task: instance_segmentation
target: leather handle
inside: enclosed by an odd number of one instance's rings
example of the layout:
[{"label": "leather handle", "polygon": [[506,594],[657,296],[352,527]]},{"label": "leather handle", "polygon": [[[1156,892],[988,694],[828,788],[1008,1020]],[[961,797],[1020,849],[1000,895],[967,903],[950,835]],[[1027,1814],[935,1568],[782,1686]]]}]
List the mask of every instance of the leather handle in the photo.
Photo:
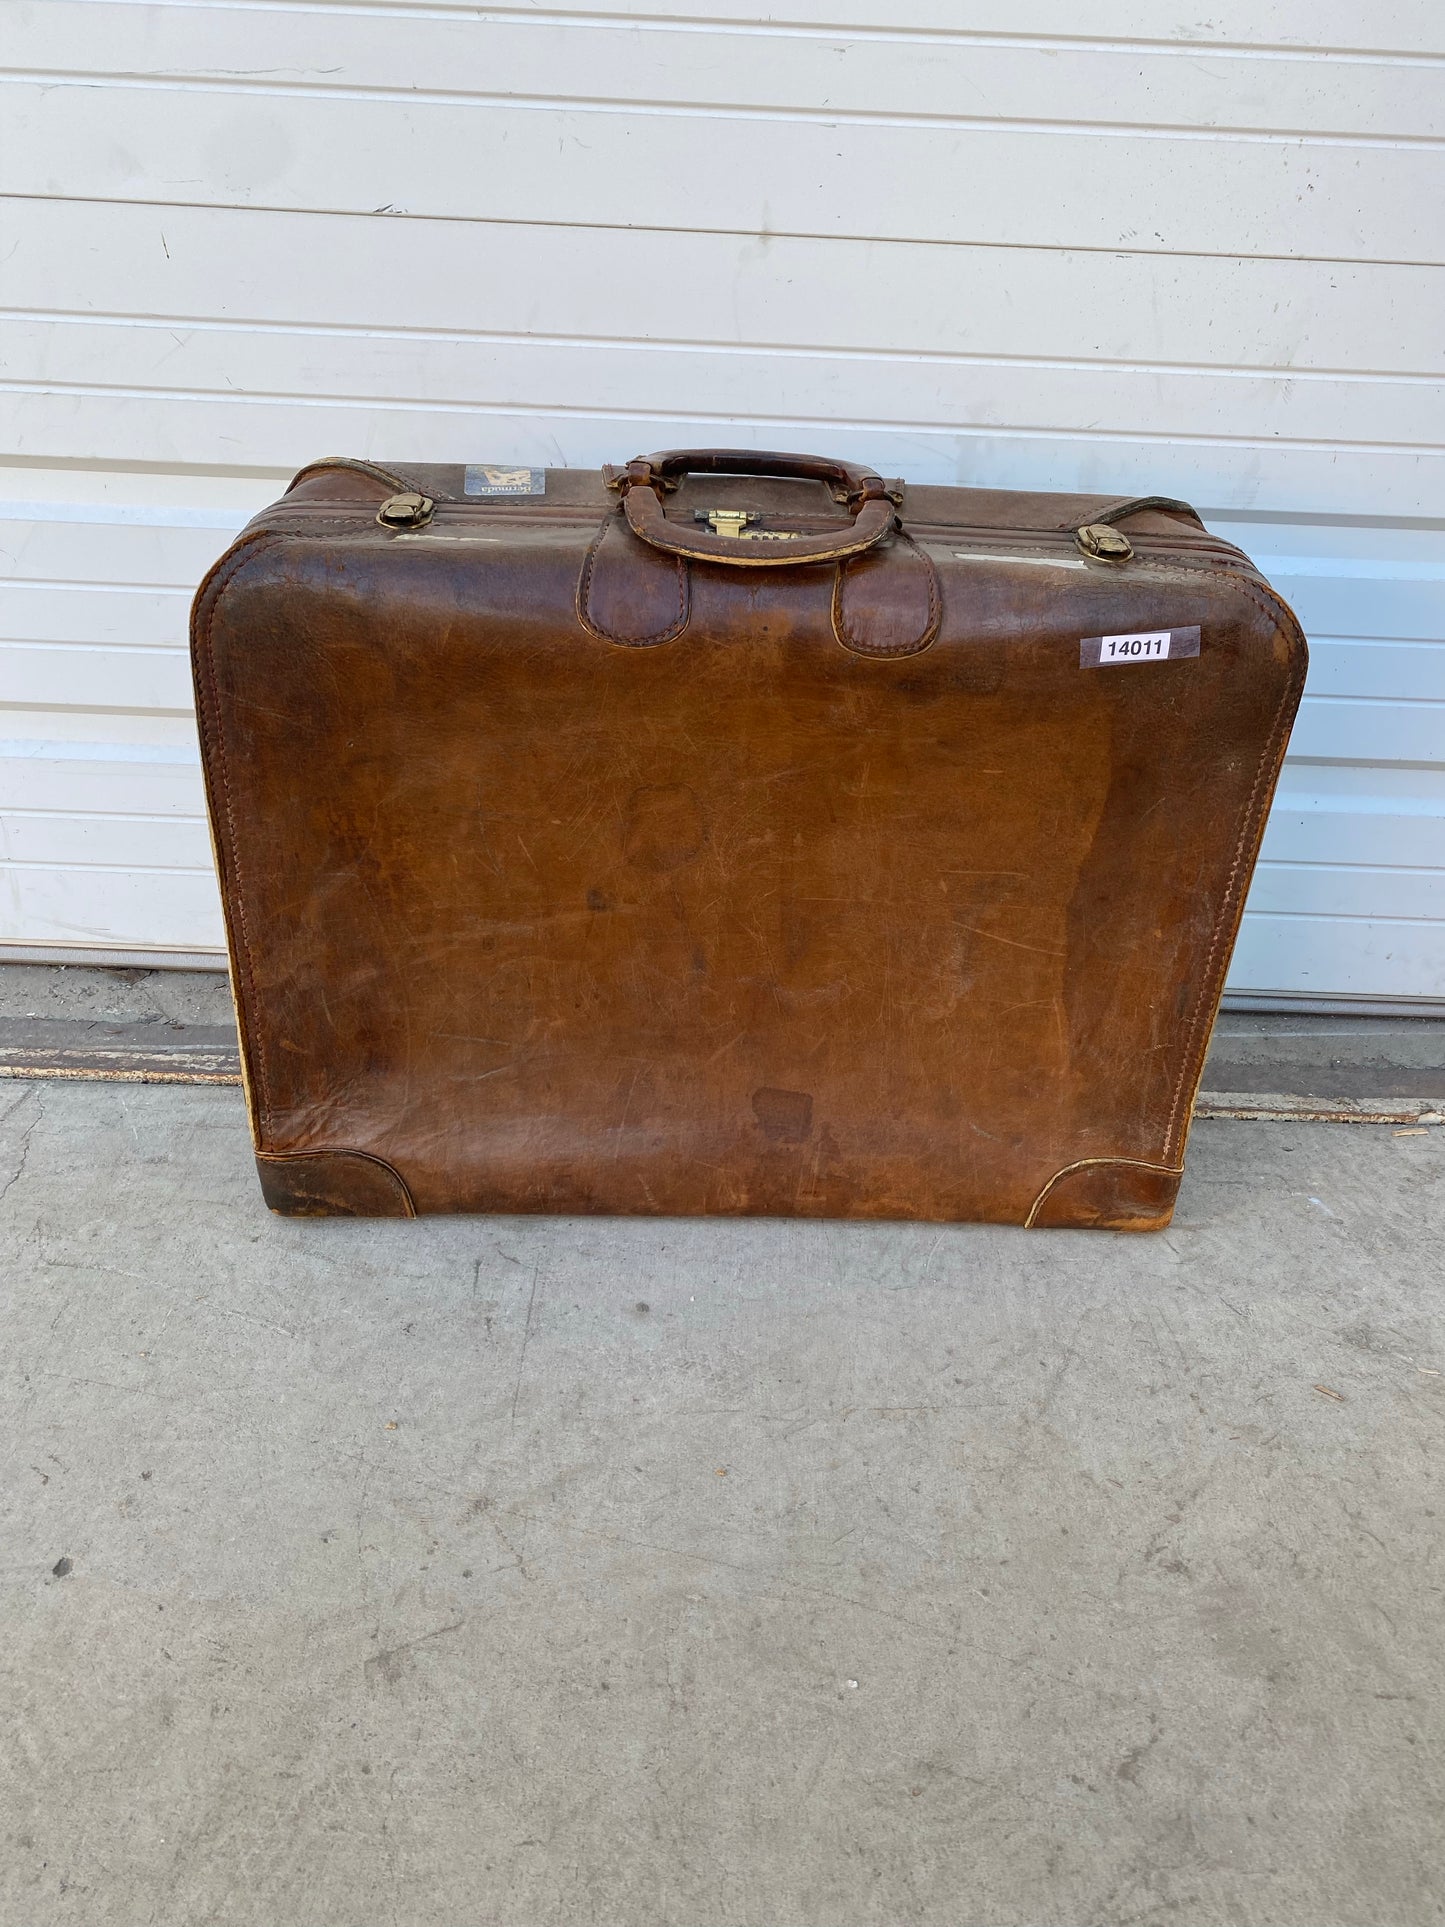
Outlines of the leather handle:
[{"label": "leather handle", "polygon": [[[621,469],[608,465],[602,470],[607,486],[619,493],[631,532],[655,548],[696,560],[745,567],[787,567],[809,562],[839,559],[863,552],[884,540],[899,525],[895,506],[901,498],[900,484],[888,485],[872,469],[819,457],[752,450],[679,450],[636,458]],[[853,510],[854,518],[849,528],[779,541],[704,534],[687,524],[668,521],[661,503],[686,473],[736,474],[819,481],[829,488],[835,500]]]}]

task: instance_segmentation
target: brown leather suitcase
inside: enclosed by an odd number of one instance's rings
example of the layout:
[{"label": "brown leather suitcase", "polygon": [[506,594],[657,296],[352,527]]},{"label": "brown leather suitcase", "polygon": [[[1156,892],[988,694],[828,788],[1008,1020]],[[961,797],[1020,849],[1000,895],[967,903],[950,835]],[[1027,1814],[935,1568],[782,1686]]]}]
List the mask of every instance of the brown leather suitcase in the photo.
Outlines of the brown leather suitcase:
[{"label": "brown leather suitcase", "polygon": [[604,472],[315,463],[243,533],[197,594],[193,649],[203,753],[262,1191],[281,1213],[559,1212],[771,1214],[1153,1228],[1169,1221],[1204,1053],[1307,660],[1298,623],[1245,557],[1178,502],[907,486],[818,458],[709,450],[653,456]]}]

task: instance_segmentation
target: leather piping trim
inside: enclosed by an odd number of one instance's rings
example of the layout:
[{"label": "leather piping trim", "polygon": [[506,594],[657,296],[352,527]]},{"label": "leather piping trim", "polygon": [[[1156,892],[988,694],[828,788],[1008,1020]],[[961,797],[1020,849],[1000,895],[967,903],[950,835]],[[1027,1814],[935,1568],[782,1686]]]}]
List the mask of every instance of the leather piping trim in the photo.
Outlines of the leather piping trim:
[{"label": "leather piping trim", "polygon": [[937,571],[931,558],[907,532],[899,530],[894,539],[905,544],[924,568],[928,597],[928,612],[926,624],[919,636],[907,642],[891,646],[875,646],[857,637],[847,627],[845,612],[845,597],[847,561],[839,563],[836,570],[831,606],[833,633],[839,644],[853,653],[877,659],[903,658],[923,652],[936,638],[942,618],[942,597]]},{"label": "leather piping trim", "polygon": [[1143,1169],[1163,1175],[1182,1176],[1184,1167],[1127,1157],[1099,1156],[1077,1160],[1063,1167],[1047,1180],[1035,1198],[1025,1219],[1023,1229],[1032,1228],[1038,1213],[1052,1189],[1064,1179],[1078,1170],[1105,1165]]},{"label": "leather piping trim", "polygon": [[[1242,919],[1250,874],[1266,828],[1267,811],[1262,805],[1277,781],[1307,672],[1307,644],[1297,620],[1285,601],[1261,583],[1223,569],[1194,570],[1185,565],[1180,572],[1213,575],[1247,598],[1271,621],[1276,637],[1298,643],[1244,813],[1233,859],[1213,931],[1166,1127],[1163,1148],[1165,1155],[1182,1156],[1192,1114],[1192,1102],[1203,1076],[1210,1031],[1221,998],[1234,941]],[[1148,562],[1135,565],[1169,574],[1176,565]],[[1188,1111],[1180,1112],[1187,1087],[1191,1099]]]},{"label": "leather piping trim", "polygon": [[411,1192],[399,1170],[386,1159],[375,1154],[339,1146],[329,1146],[307,1151],[277,1152],[256,1151],[257,1161],[270,1165],[309,1161],[314,1159],[335,1156],[361,1159],[380,1168],[394,1183],[406,1208],[405,1215],[414,1220],[418,1215]]},{"label": "leather piping trim", "polygon": [[[223,926],[226,935],[228,960],[227,987],[239,1042],[238,1059],[241,1085],[254,1149],[260,1146],[260,1133],[257,1104],[248,1060],[249,1054],[246,1028],[240,993],[240,977],[230,925],[230,917],[223,914]],[[209,841],[218,881],[222,872],[222,861],[214,813],[208,806],[206,814]]]},{"label": "leather piping trim", "polygon": [[255,976],[244,912],[245,893],[239,860],[225,736],[220,723],[221,714],[212,647],[212,627],[222,594],[273,531],[262,528],[243,535],[202,580],[193,607],[193,668],[211,840],[220,884],[230,966],[231,992],[237,1020],[242,1082],[256,1152],[270,1129],[271,1110],[263,1056],[253,1044],[247,1021],[247,1008],[256,1002]]},{"label": "leather piping trim", "polygon": [[691,580],[687,562],[679,555],[673,557],[678,583],[678,611],[673,623],[659,631],[641,636],[616,634],[600,626],[589,614],[591,586],[595,563],[602,544],[610,530],[619,524],[610,510],[604,517],[588,548],[580,571],[574,600],[576,613],[581,626],[591,634],[611,644],[629,647],[653,646],[673,640],[684,633],[691,619]]}]

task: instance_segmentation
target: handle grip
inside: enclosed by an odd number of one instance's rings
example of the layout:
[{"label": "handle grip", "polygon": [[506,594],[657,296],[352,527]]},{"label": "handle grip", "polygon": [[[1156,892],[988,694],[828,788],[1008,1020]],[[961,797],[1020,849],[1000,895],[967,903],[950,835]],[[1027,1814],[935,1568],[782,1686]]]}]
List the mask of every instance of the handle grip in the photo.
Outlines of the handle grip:
[{"label": "handle grip", "polygon": [[[749,450],[678,450],[634,459],[623,468],[603,467],[605,484],[619,493],[631,532],[656,548],[692,559],[735,566],[773,568],[842,558],[865,551],[883,541],[899,525],[895,507],[901,499],[901,484],[888,484],[871,469],[821,457]],[[662,497],[676,489],[686,473],[735,474],[820,481],[829,488],[836,502],[853,509],[854,519],[849,528],[777,542],[760,542],[740,537],[702,535],[687,524],[669,522],[663,512]]]}]

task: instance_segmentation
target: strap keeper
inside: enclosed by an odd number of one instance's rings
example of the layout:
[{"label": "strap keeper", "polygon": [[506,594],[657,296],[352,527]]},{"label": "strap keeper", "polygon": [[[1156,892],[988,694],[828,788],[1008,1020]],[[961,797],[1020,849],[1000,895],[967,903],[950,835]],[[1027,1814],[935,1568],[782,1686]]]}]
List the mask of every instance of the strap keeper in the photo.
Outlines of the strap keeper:
[{"label": "strap keeper", "polygon": [[896,507],[901,507],[904,499],[903,482],[896,480],[886,482],[876,476],[870,476],[860,487],[853,490],[835,493],[835,499],[850,507],[857,507],[870,500],[888,500]]},{"label": "strap keeper", "polygon": [[678,491],[679,483],[655,471],[649,462],[641,458],[630,461],[623,469],[607,463],[602,466],[602,476],[606,487],[624,497],[633,486],[641,484],[651,486],[659,495]]}]

